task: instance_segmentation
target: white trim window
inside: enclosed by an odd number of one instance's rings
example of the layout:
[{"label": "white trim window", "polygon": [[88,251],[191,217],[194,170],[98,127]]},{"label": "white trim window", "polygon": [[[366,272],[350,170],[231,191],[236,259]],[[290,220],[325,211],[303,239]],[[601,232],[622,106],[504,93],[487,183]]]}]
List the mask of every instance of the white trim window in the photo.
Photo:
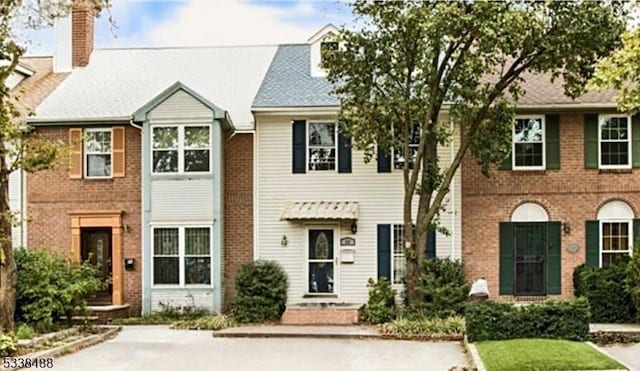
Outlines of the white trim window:
[{"label": "white trim window", "polygon": [[212,247],[212,232],[210,226],[170,227],[152,227],[152,247],[153,257],[152,276],[154,285],[189,286],[205,286],[210,287],[212,283]]},{"label": "white trim window", "polygon": [[599,161],[600,168],[606,169],[625,168],[631,168],[631,121],[628,116],[612,115],[599,115],[598,135]]},{"label": "white trim window", "polygon": [[612,221],[602,220],[600,224],[601,237],[600,242],[600,266],[603,267],[615,264],[625,257],[631,255],[632,249],[632,221]]},{"label": "white trim window", "polygon": [[512,137],[512,168],[515,170],[536,170],[545,169],[545,125],[544,116],[517,116],[513,126]]},{"label": "white trim window", "polygon": [[337,171],[337,129],[335,123],[329,122],[307,122],[307,166],[309,171]]},{"label": "white trim window", "polygon": [[339,50],[339,43],[336,41],[329,39],[327,40],[321,41],[320,46],[320,64],[321,68],[325,68],[324,65],[326,56]]},{"label": "white trim window", "polygon": [[392,230],[392,245],[391,274],[391,284],[403,284],[403,280],[406,274],[406,262],[404,244],[404,224],[394,224]]},{"label": "white trim window", "polygon": [[[409,149],[410,153],[409,160],[409,168],[412,169],[414,168],[415,159],[417,155],[419,148],[420,141],[421,129],[420,125],[416,124],[411,129],[409,141]],[[393,162],[394,169],[399,170],[403,169],[405,160],[408,157],[404,155],[402,148],[394,148],[393,152],[394,156]],[[403,141],[401,137],[401,130],[396,129],[399,135],[399,140],[402,144]]]},{"label": "white trim window", "polygon": [[84,174],[85,178],[111,178],[113,173],[112,164],[112,130],[109,128],[92,128],[84,130]]},{"label": "white trim window", "polygon": [[198,173],[210,173],[211,169],[211,149],[212,145],[211,124],[190,124],[188,125],[152,125],[152,172],[155,174]]}]

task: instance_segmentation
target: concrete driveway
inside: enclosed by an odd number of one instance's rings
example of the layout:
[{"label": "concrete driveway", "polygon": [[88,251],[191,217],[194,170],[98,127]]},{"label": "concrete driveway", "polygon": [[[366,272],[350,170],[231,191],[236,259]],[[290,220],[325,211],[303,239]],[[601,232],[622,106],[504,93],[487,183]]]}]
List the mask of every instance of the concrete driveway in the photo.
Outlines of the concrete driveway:
[{"label": "concrete driveway", "polygon": [[640,371],[640,342],[635,344],[625,345],[619,345],[602,347],[604,350],[616,359],[624,363],[631,368],[632,371]]},{"label": "concrete driveway", "polygon": [[452,342],[421,342],[386,340],[299,339],[283,338],[213,338],[210,331],[171,330],[164,326],[128,326],[118,336],[101,344],[55,359],[53,368],[58,371],[113,370],[134,371],[191,370],[289,370],[293,371],[306,370],[368,370],[427,370],[442,371],[458,365],[466,365],[462,345]]}]

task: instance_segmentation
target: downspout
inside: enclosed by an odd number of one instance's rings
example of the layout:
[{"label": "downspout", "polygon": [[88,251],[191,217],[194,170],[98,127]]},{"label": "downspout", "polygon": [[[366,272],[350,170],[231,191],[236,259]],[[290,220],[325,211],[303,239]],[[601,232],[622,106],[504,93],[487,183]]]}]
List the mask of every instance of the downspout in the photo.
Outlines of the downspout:
[{"label": "downspout", "polygon": [[25,243],[24,239],[25,235],[25,227],[24,218],[25,210],[26,186],[24,174],[24,170],[20,169],[20,184],[21,188],[20,207],[20,246],[25,248]]},{"label": "downspout", "polygon": [[[451,195],[453,218],[451,238],[451,251],[450,255],[452,259],[455,259],[456,235],[457,211],[456,213],[456,192],[455,175],[451,182],[451,188],[453,191]],[[452,160],[455,156],[455,145],[456,135],[453,121],[450,117],[450,129],[454,136],[450,148],[450,157]]]}]

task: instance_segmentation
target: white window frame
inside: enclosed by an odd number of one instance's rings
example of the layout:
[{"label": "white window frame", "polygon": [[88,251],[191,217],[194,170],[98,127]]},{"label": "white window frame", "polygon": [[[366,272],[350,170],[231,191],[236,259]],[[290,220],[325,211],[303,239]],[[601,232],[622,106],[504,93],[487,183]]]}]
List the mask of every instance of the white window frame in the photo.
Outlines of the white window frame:
[{"label": "white window frame", "polygon": [[[83,132],[83,177],[86,179],[109,179],[113,178],[113,132],[112,128],[86,128]],[[88,173],[88,156],[93,155],[105,155],[108,153],[100,152],[89,152],[87,148],[87,141],[85,135],[88,133],[95,133],[98,132],[108,132],[110,136],[110,150],[109,155],[111,160],[110,163],[110,176],[89,176]]]},{"label": "white window frame", "polygon": [[524,170],[524,171],[531,170],[546,170],[546,124],[544,115],[517,115],[515,118],[516,120],[521,119],[529,119],[540,120],[542,127],[541,129],[542,133],[542,137],[541,141],[542,145],[542,165],[538,166],[520,166],[516,165],[516,144],[525,143],[539,143],[537,142],[515,142],[515,128],[516,122],[513,123],[512,128],[512,169],[517,171]]},{"label": "white window frame", "polygon": [[395,244],[397,240],[396,231],[396,227],[402,228],[402,240],[399,241],[402,245],[404,242],[404,223],[396,223],[391,225],[391,259],[390,263],[391,267],[390,272],[390,281],[392,285],[403,285],[403,282],[396,282],[395,271],[395,258],[400,257],[405,258],[405,265],[404,270],[406,275],[406,256],[404,250],[405,250],[403,245],[401,249],[402,253],[396,254]]},{"label": "white window frame", "polygon": [[[200,174],[211,174],[213,165],[212,161],[213,153],[213,126],[209,123],[174,123],[170,124],[151,124],[150,141],[150,148],[151,154],[150,159],[151,165],[151,173],[154,175],[174,175],[179,174],[183,175]],[[175,172],[156,172],[154,168],[153,154],[155,150],[153,147],[153,130],[156,128],[164,128],[162,127],[177,128],[178,130],[178,145],[177,149],[178,155],[178,170]],[[185,127],[209,127],[209,171],[194,171],[184,172],[184,152],[190,149],[185,148]]]},{"label": "white window frame", "polygon": [[[632,168],[632,125],[631,116],[622,114],[599,114],[598,117],[597,131],[598,133],[598,163],[599,169],[628,169]],[[601,121],[608,118],[627,118],[628,139],[627,137],[628,165],[603,165],[602,162],[601,146],[602,140],[601,125]],[[607,140],[607,142],[623,142],[620,140]]]},{"label": "white window frame", "polygon": [[604,224],[613,223],[621,224],[625,222],[628,226],[628,243],[627,250],[616,250],[618,251],[607,250],[607,253],[617,253],[622,254],[626,252],[628,256],[632,256],[633,252],[633,220],[627,219],[604,219],[599,221],[599,267],[602,267],[603,261],[602,257],[604,252],[603,248],[604,230]]},{"label": "white window frame", "polygon": [[[338,139],[338,126],[335,122],[329,121],[307,121],[306,123],[305,132],[306,136],[305,141],[305,167],[307,172],[318,173],[329,173],[333,172],[337,173],[339,168]],[[334,134],[335,164],[335,168],[332,170],[321,170],[311,169],[309,165],[309,154],[311,147],[309,143],[310,131],[310,124],[334,124]],[[330,148],[328,147],[313,145],[314,148]]]},{"label": "white window frame", "polygon": [[[214,259],[213,252],[214,248],[213,231],[211,224],[190,224],[186,225],[164,224],[151,225],[151,275],[152,287],[157,288],[214,288]],[[210,232],[210,250],[209,254],[210,262],[210,284],[186,284],[185,280],[186,270],[185,264],[186,252],[186,229],[191,228],[208,228]],[[154,252],[155,236],[155,229],[178,229],[178,276],[179,280],[178,284],[156,284],[154,281],[154,271],[155,267],[154,260],[156,256]],[[166,255],[158,255],[159,258]],[[195,255],[191,255],[188,257],[194,257]],[[199,256],[205,256],[203,255],[196,255]]]},{"label": "white window frame", "polygon": [[[395,166],[395,148],[397,147],[391,147],[391,155],[390,153],[391,159],[391,164],[392,172],[395,171],[403,171],[403,167],[397,168]],[[417,147],[419,151],[420,144],[413,144],[409,143],[409,149],[411,150],[412,147]],[[408,157],[404,153],[405,161],[409,161]],[[420,137],[422,134],[422,127],[420,124]],[[392,126],[392,137],[394,133],[394,129]],[[413,127],[409,130],[413,131]],[[413,166],[415,167],[415,162]]]},{"label": "white window frame", "polygon": [[336,44],[339,50],[340,46],[340,43],[334,39],[329,37],[326,37],[319,42],[319,47],[320,55],[319,57],[320,61],[319,63],[321,68],[326,70],[326,69],[323,65],[324,60],[322,54],[323,45],[326,44]]}]

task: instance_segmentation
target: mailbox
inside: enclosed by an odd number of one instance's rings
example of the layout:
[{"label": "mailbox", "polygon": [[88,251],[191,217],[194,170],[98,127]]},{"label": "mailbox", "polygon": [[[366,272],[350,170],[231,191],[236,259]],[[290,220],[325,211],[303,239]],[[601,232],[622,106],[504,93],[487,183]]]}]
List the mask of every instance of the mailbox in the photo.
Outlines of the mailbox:
[{"label": "mailbox", "polygon": [[124,262],[125,270],[129,271],[134,270],[135,264],[135,259],[133,258],[126,258]]}]

